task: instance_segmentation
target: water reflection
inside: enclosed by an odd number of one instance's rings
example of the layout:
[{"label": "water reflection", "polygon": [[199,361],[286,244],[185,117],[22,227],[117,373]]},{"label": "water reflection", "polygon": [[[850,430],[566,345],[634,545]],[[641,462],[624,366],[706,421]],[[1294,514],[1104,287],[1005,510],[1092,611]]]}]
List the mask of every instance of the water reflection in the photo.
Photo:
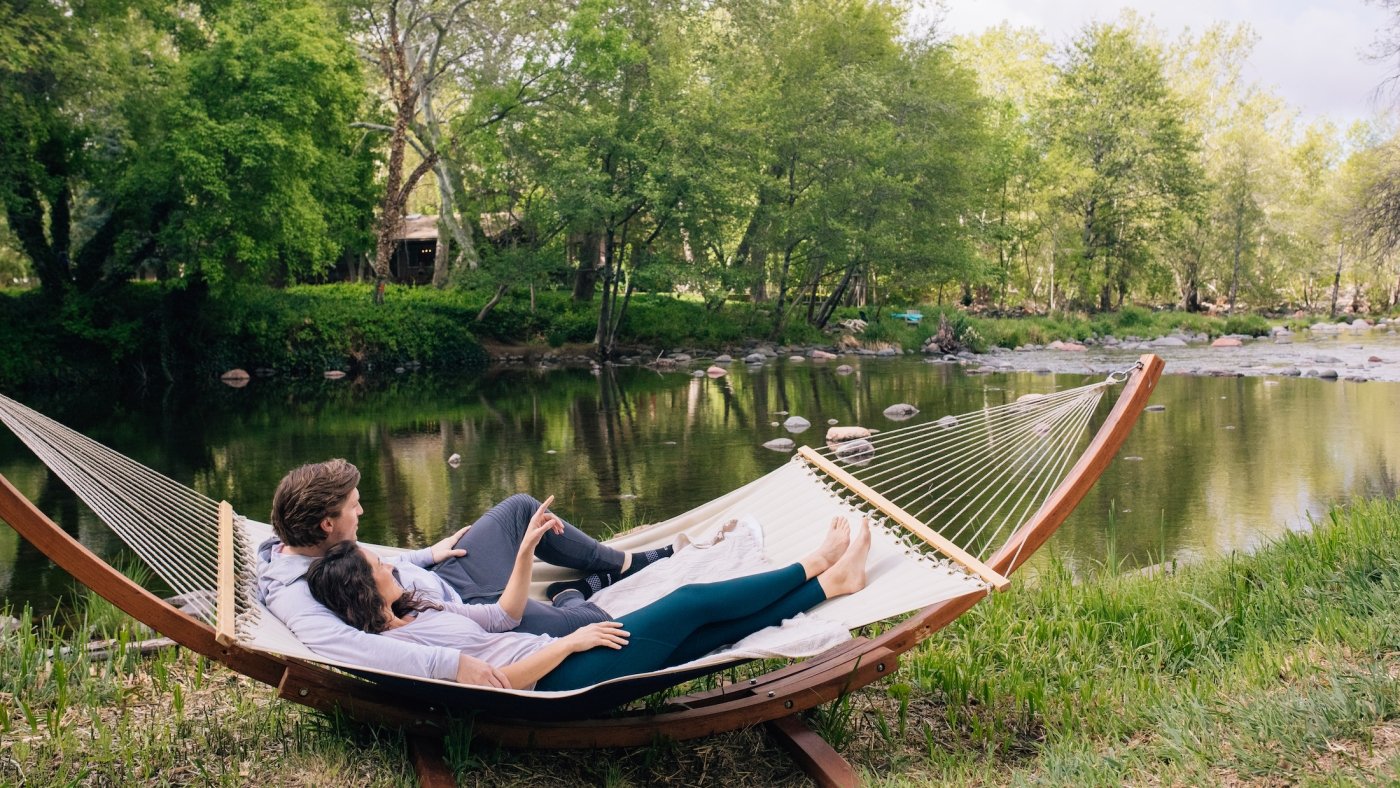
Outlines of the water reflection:
[{"label": "water reflection", "polygon": [[[560,514],[596,533],[671,516],[722,494],[788,461],[788,455],[762,448],[762,442],[789,434],[771,424],[797,414],[814,425],[796,441],[820,445],[828,422],[888,429],[897,425],[882,414],[891,404],[908,403],[920,409],[919,419],[936,419],[1090,382],[1084,375],[965,375],[956,367],[897,358],[859,363],[854,374],[837,375],[834,365],[782,363],[714,379],[636,369],[501,372],[477,381],[422,377],[373,382],[268,382],[136,402],[53,400],[30,403],[71,426],[258,519],[265,519],[275,482],[293,464],[335,456],[349,457],[362,469],[363,539],[391,544],[420,546],[470,521],[493,502],[518,490],[555,495]],[[1152,399],[1166,410],[1144,414],[1119,456],[1048,549],[1076,566],[1116,555],[1125,568],[1252,547],[1282,529],[1303,527],[1332,501],[1396,493],[1400,384],[1167,376]],[[0,472],[98,554],[122,561],[117,541],[7,432],[0,436]],[[0,528],[0,598],[45,609],[71,588],[71,581],[7,528]]]}]

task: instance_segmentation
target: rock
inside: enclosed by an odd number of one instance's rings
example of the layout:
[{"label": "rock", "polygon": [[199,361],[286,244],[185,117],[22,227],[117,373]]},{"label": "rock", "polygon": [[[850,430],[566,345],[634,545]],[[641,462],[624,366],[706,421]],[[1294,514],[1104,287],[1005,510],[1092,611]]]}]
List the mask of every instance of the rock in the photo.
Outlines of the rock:
[{"label": "rock", "polygon": [[863,457],[867,459],[875,453],[875,447],[871,442],[863,438],[859,438],[841,443],[832,448],[837,457],[848,461]]},{"label": "rock", "polygon": [[712,365],[705,370],[704,374],[705,374],[712,378],[718,378],[727,375],[727,370],[722,367],[716,365]]},{"label": "rock", "polygon": [[935,422],[935,424],[940,427],[946,429],[950,429],[958,426],[959,420],[954,416],[950,415],[946,415]]},{"label": "rock", "polygon": [[722,354],[714,358],[714,362],[718,364],[725,364],[733,362],[733,357],[728,354]]},{"label": "rock", "polygon": [[1339,376],[1337,370],[1329,368],[1318,371],[1318,377],[1322,379],[1336,380]]},{"label": "rock", "polygon": [[1211,343],[1211,347],[1219,348],[1234,347],[1241,347],[1243,343],[1239,339],[1232,337],[1219,337]]},{"label": "rock", "polygon": [[1363,376],[1359,375],[1349,375],[1342,379],[1348,382],[1361,383],[1368,382],[1369,379]]},{"label": "rock", "polygon": [[1341,359],[1332,356],[1324,355],[1317,355],[1313,357],[1313,362],[1320,364],[1337,364],[1342,363]]},{"label": "rock", "polygon": [[699,378],[705,376],[706,372],[701,370],[695,370],[691,373],[692,377]]},{"label": "rock", "polygon": [[691,355],[684,353],[675,353],[670,356],[670,358],[674,363],[681,364],[687,363],[691,361],[693,357]]},{"label": "rock", "polygon": [[888,357],[900,355],[900,351],[896,348],[890,347],[885,347],[878,350],[875,355],[881,357]]},{"label": "rock", "polygon": [[843,375],[847,375],[852,374],[854,370],[852,366],[846,364],[842,364],[836,368],[837,374]]},{"label": "rock", "polygon": [[338,380],[346,377],[346,373],[341,370],[326,370],[323,374],[324,378],[332,380]]},{"label": "rock", "polygon": [[827,420],[828,426],[833,426],[839,424],[839,419],[832,418]]},{"label": "rock", "polygon": [[768,441],[761,445],[765,448],[777,451],[790,451],[794,449],[795,445],[794,441],[789,438],[777,438]]},{"label": "rock", "polygon": [[779,355],[773,347],[767,345],[763,345],[756,348],[756,352],[768,358],[777,358]]},{"label": "rock", "polygon": [[1148,344],[1153,347],[1183,347],[1187,346],[1187,342],[1182,338],[1175,336],[1166,336],[1151,340]]},{"label": "rock", "polygon": [[764,354],[755,352],[747,355],[743,358],[746,364],[762,364],[768,358]]},{"label": "rock", "polygon": [[459,467],[462,461],[460,454],[456,453],[452,453],[446,460],[447,464],[454,468]]},{"label": "rock", "polygon": [[220,375],[220,379],[226,382],[241,380],[245,382],[251,378],[250,374],[246,370],[239,368],[234,368],[225,372]]},{"label": "rock", "polygon": [[920,411],[911,404],[903,403],[899,403],[886,408],[882,413],[889,419],[898,421],[910,419]]},{"label": "rock", "polygon": [[1166,410],[1166,405],[1154,404],[1156,405],[1149,405],[1144,409],[1148,412],[1162,412]]},{"label": "rock", "polygon": [[1350,325],[1352,329],[1368,329],[1372,328],[1372,324],[1368,321],[1364,319],[1354,319]]},{"label": "rock", "polygon": [[403,366],[395,367],[394,372],[397,374],[404,374],[406,370]]},{"label": "rock", "polygon": [[1300,376],[1302,374],[1300,369],[1296,367],[1286,367],[1278,373],[1283,376],[1296,377]]},{"label": "rock", "polygon": [[791,416],[784,421],[782,426],[790,432],[795,433],[799,433],[811,427],[811,422],[801,416]]},{"label": "rock", "polygon": [[1287,345],[1293,343],[1293,339],[1291,335],[1279,335],[1274,339],[1274,343],[1280,345]]},{"label": "rock", "polygon": [[802,356],[798,355],[789,355],[789,361],[795,363],[800,363],[805,362],[806,359]]},{"label": "rock", "polygon": [[819,349],[814,349],[810,351],[809,356],[813,361],[823,361],[837,358],[836,354]]},{"label": "rock", "polygon": [[18,631],[22,623],[19,619],[9,616],[0,616],[0,636],[6,635],[12,632]]},{"label": "rock", "polygon": [[1046,349],[1074,352],[1081,352],[1087,349],[1085,345],[1075,342],[1066,342],[1057,340],[1049,344]]},{"label": "rock", "polygon": [[833,427],[828,430],[825,437],[828,446],[833,446],[848,441],[869,438],[872,434],[869,429],[858,426],[846,426],[844,427]]},{"label": "rock", "polygon": [[771,423],[770,421],[770,426],[775,427],[779,427],[781,422],[773,421]]}]

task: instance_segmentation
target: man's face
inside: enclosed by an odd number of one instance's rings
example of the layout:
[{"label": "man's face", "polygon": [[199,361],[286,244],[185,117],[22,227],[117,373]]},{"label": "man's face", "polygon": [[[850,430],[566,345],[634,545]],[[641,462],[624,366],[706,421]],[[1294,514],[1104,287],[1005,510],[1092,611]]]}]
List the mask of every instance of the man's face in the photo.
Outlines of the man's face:
[{"label": "man's face", "polygon": [[360,493],[356,488],[345,500],[338,515],[326,518],[321,527],[327,532],[327,537],[323,544],[327,548],[344,541],[354,541],[357,537],[359,517],[364,511],[360,504]]}]

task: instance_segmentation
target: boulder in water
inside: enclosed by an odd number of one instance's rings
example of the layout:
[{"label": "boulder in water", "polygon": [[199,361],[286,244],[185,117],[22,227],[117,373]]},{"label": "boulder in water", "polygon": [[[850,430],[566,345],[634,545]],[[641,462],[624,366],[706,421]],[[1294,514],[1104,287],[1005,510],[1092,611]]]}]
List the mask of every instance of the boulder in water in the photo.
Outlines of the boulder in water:
[{"label": "boulder in water", "polygon": [[763,447],[771,450],[780,451],[790,451],[794,449],[795,445],[794,441],[789,438],[775,438],[764,443]]},{"label": "boulder in water", "polygon": [[913,405],[906,403],[900,403],[889,406],[882,413],[889,419],[898,421],[902,420],[906,420],[918,414],[919,410]]}]

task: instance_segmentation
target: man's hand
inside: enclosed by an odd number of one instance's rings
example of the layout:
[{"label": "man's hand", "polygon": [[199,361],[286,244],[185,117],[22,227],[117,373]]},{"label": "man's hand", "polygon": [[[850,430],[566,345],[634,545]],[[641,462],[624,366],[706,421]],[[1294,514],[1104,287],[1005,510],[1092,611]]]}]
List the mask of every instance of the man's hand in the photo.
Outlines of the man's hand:
[{"label": "man's hand", "polygon": [[472,526],[468,525],[453,534],[434,544],[431,548],[431,557],[434,564],[439,563],[453,557],[461,557],[467,554],[467,550],[454,547]]},{"label": "man's hand", "polygon": [[462,654],[460,656],[455,680],[462,684],[486,686],[505,689],[511,688],[510,682],[500,670],[481,660]]}]

